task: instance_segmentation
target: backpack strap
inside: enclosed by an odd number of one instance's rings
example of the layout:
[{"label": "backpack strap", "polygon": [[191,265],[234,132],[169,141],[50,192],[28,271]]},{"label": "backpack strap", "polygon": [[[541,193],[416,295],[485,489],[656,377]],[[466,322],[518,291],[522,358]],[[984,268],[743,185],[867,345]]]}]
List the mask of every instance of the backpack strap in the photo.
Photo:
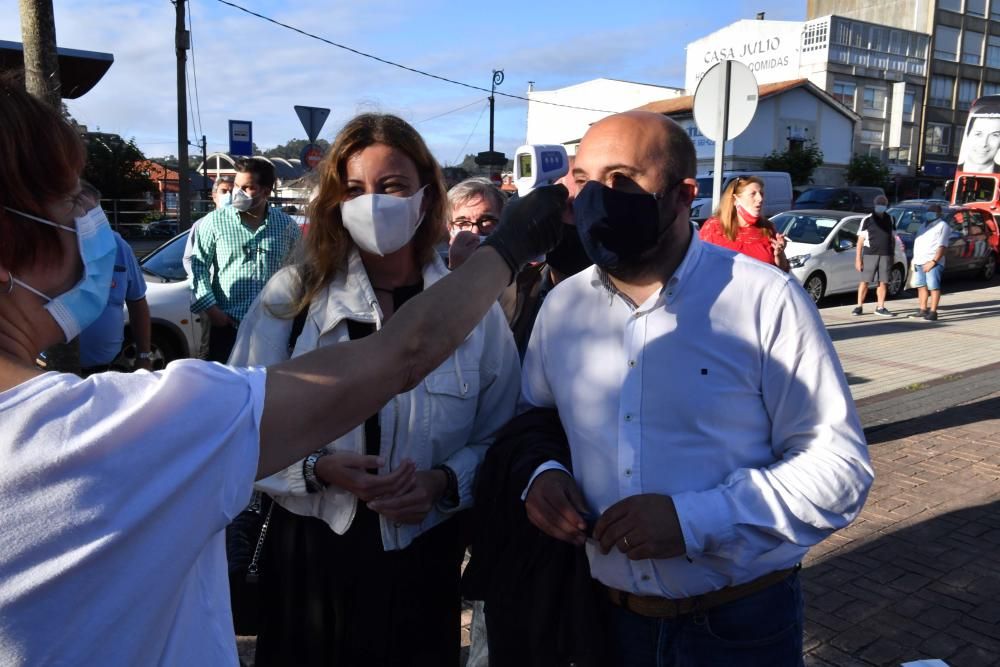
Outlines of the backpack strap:
[{"label": "backpack strap", "polygon": [[309,311],[308,305],[306,305],[296,315],[292,322],[292,326],[287,344],[288,348],[289,357],[291,357],[297,341],[303,330]]}]

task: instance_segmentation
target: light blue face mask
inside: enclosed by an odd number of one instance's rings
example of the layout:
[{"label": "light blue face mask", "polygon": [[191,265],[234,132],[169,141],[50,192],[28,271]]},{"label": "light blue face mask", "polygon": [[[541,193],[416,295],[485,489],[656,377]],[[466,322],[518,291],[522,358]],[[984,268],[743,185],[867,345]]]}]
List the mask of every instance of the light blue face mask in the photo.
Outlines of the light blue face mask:
[{"label": "light blue face mask", "polygon": [[228,192],[224,193],[216,193],[216,204],[219,209],[226,207],[231,205],[232,201],[232,192]]},{"label": "light blue face mask", "polygon": [[63,330],[67,342],[74,338],[101,315],[107,305],[113,275],[117,245],[104,211],[98,205],[76,220],[76,229],[6,207],[8,211],[28,219],[77,234],[79,252],[84,266],[83,277],[75,286],[68,291],[55,297],[51,297],[12,276],[11,281],[46,300],[46,309]]}]

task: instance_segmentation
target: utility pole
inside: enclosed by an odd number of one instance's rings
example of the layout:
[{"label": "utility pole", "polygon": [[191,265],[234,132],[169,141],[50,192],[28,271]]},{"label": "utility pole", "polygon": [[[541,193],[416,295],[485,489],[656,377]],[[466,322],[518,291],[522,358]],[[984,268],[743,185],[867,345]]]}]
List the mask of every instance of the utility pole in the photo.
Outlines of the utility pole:
[{"label": "utility pole", "polygon": [[185,20],[185,0],[173,0],[176,9],[175,45],[176,53],[177,75],[178,149],[178,180],[179,184],[178,203],[178,229],[182,231],[190,228],[190,185],[187,178],[189,167],[186,84],[186,53],[190,42]]},{"label": "utility pole", "polygon": [[[61,86],[53,8],[51,0],[19,0],[19,10],[21,19],[25,81],[25,86],[28,93],[44,101],[59,113],[62,109]],[[46,369],[80,374],[79,341],[75,339],[66,343],[56,344],[43,352]]]},{"label": "utility pole", "polygon": [[492,154],[494,150],[494,117],[495,97],[494,99],[495,88],[504,82],[504,74],[503,70],[493,70],[493,76],[491,88],[491,94],[489,99],[490,105],[490,118],[489,141],[489,150]]},{"label": "utility pole", "polygon": [[[206,188],[208,183],[207,168],[207,143],[206,136],[202,135],[201,141],[202,157],[202,175],[203,179],[201,187]],[[203,199],[208,199],[210,196],[210,191],[206,190],[203,190]]]},{"label": "utility pole", "polygon": [[45,101],[56,110],[61,111],[61,83],[56,42],[56,35],[53,8],[51,0],[19,0],[19,7],[21,22],[26,90],[32,95]]}]

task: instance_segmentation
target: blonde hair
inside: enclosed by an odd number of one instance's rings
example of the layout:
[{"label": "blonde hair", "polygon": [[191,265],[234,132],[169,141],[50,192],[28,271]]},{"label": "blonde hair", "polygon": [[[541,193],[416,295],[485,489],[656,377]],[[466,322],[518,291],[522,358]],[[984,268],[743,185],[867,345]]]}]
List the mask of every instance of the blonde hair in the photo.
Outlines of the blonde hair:
[{"label": "blonde hair", "polygon": [[434,245],[445,237],[448,203],[441,169],[417,131],[402,119],[391,114],[365,113],[350,120],[338,134],[318,168],[319,181],[315,197],[308,206],[309,231],[304,240],[304,255],[299,272],[302,283],[302,295],[293,305],[287,317],[293,317],[307,307],[319,292],[332,281],[338,271],[346,267],[347,258],[353,243],[342,221],[340,206],[346,192],[346,166],[348,159],[369,146],[381,144],[400,150],[412,160],[419,176],[420,186],[425,187],[423,198],[426,208],[425,216],[412,241],[418,262],[423,266],[433,259]]},{"label": "blonde hair", "polygon": [[[750,184],[758,184],[763,194],[764,186],[763,180],[755,176],[740,176],[733,179],[724,190],[720,198],[719,208],[715,211],[714,216],[720,221],[723,233],[730,241],[735,240],[740,226],[736,204],[736,197],[742,193]],[[775,232],[774,225],[766,218],[761,215],[759,226],[763,235],[767,237],[773,237]]]}]

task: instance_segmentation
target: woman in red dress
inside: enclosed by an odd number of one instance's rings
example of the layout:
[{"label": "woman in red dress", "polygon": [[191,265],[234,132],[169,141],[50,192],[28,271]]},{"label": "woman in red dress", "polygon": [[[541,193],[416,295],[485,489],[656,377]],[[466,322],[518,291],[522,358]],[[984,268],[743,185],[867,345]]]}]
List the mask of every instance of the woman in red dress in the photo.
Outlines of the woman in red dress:
[{"label": "woman in red dress", "polygon": [[761,215],[764,195],[762,179],[752,176],[744,176],[733,179],[723,192],[720,205],[713,216],[704,222],[700,230],[700,238],[705,241],[731,249],[777,267],[787,272],[790,267],[784,254],[785,240],[783,234],[778,233],[771,221]]}]

